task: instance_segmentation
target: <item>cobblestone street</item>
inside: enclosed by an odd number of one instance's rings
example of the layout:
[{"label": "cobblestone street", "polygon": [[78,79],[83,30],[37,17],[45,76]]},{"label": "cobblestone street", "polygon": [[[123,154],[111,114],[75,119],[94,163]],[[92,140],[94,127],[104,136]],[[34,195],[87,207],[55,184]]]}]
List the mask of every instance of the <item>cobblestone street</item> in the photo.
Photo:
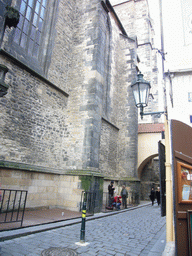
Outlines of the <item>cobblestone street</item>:
[{"label": "cobblestone street", "polygon": [[[80,246],[75,243],[80,241],[80,234],[81,224],[75,224],[64,227],[29,235],[5,241],[0,243],[2,256],[21,256],[25,255],[30,256],[40,255],[46,249],[53,247],[62,247],[72,249],[79,255],[84,256],[96,255],[101,256],[106,255],[127,256],[146,255],[155,256],[162,255],[166,243],[165,238],[165,217],[160,217],[160,208],[156,204],[152,207],[151,205],[146,207],[138,208],[128,211],[119,213],[114,215],[93,220],[87,221],[86,224],[85,240],[88,245],[84,246]],[[158,240],[161,248],[153,249]]]}]

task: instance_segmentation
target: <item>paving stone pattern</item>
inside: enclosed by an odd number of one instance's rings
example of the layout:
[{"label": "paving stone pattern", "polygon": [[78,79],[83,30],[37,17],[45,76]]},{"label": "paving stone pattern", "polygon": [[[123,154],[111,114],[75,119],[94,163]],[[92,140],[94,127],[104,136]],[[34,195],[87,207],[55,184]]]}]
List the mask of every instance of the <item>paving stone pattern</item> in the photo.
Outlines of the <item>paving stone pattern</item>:
[{"label": "paving stone pattern", "polygon": [[1,249],[1,256],[21,256],[25,255],[30,256],[41,255],[41,253],[47,249],[54,247],[71,249],[82,256],[89,256],[93,255],[96,256],[113,255],[120,256],[153,255],[158,256],[162,255],[163,248],[159,255],[157,252],[151,253],[151,249],[161,237],[165,229],[165,224],[166,222],[165,217],[160,217],[160,208],[156,205],[128,211],[106,217],[100,218],[86,222],[86,230],[85,235],[87,246],[80,246],[75,243],[80,241],[80,234],[81,224],[76,224],[60,228],[13,239],[5,241],[0,243]]}]

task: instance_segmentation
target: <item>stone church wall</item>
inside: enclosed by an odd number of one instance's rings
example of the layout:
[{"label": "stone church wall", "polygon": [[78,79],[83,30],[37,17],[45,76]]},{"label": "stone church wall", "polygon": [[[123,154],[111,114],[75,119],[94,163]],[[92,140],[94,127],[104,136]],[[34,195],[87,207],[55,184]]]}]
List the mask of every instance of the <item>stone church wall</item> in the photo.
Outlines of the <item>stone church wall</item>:
[{"label": "stone church wall", "polygon": [[66,145],[68,134],[66,120],[66,113],[67,97],[57,90],[51,87],[41,80],[33,76],[29,73],[11,62],[5,57],[2,62],[9,68],[9,72],[7,76],[7,82],[10,86],[9,92],[6,97],[1,98],[1,139],[1,153],[0,158],[1,160],[10,161],[34,165],[61,169],[62,164],[64,166],[68,155],[63,145]]},{"label": "stone church wall", "polygon": [[114,177],[116,176],[117,164],[117,156],[118,150],[117,152],[118,147],[117,146],[119,129],[103,119],[102,122],[101,132],[100,151],[100,161],[99,165],[100,169],[106,178],[111,176]]},{"label": "stone church wall", "polygon": [[[137,61],[136,40],[127,36],[118,20],[114,20],[114,14],[109,3],[102,3],[98,0],[90,1],[83,0],[80,5],[75,1],[60,1],[58,6],[51,0],[49,4],[49,18],[53,17],[52,22],[48,21],[50,34],[45,36],[41,59],[37,61],[37,67],[31,65],[27,58],[23,58],[23,53],[19,53],[16,48],[12,47],[12,41],[15,29],[6,27],[0,51],[0,62],[8,67],[9,71],[6,76],[6,82],[10,87],[6,96],[0,99],[1,112],[0,141],[0,175],[2,179],[2,188],[13,188],[29,190],[28,206],[32,207],[47,206],[64,206],[68,209],[78,210],[81,193],[83,189],[82,177],[98,177],[102,179],[109,179],[122,180],[131,178],[137,179],[136,169],[137,157],[137,114],[130,85],[135,77]],[[48,197],[51,190],[54,198],[52,202]],[[71,199],[71,207],[68,201],[69,195],[74,195]],[[92,183],[89,188],[95,187]],[[68,194],[65,192],[68,187]]]},{"label": "stone church wall", "polygon": [[[159,71],[157,65],[157,51],[154,47],[154,33],[155,33],[153,25],[153,20],[151,19],[148,7],[148,0],[136,0],[124,1],[118,0],[119,4],[115,4],[114,8],[122,23],[130,37],[134,37],[137,36],[137,40],[138,44],[137,53],[140,59],[138,66],[141,72],[144,76],[144,80],[150,81],[151,86],[149,100],[148,105],[145,109],[145,112],[152,112],[159,111],[158,107],[159,101],[158,96],[159,98],[158,92],[159,88],[158,87],[158,77]],[[160,119],[156,116],[144,116],[143,119],[138,121],[142,123],[147,122],[158,122]]]},{"label": "stone church wall", "polygon": [[0,169],[0,176],[2,184],[2,188],[11,189],[27,190],[28,192],[26,204],[26,208],[39,208],[43,207],[47,208],[51,208],[55,207],[69,209],[69,210],[78,211],[81,200],[81,191],[84,191],[81,188],[81,179],[77,176],[72,176],[47,173],[43,173],[31,171],[14,170],[6,169]]}]

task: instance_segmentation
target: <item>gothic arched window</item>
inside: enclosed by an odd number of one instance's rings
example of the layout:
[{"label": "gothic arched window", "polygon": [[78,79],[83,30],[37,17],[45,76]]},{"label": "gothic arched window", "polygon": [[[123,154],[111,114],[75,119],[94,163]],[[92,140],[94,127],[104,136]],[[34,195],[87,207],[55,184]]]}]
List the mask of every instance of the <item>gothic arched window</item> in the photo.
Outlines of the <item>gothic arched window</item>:
[{"label": "gothic arched window", "polygon": [[21,1],[20,10],[20,20],[15,32],[14,38],[14,42],[15,42],[23,48],[26,52],[27,53],[32,56],[37,57],[40,49],[40,43],[42,38],[43,26],[43,22],[44,24],[46,10],[47,0],[23,0]]},{"label": "gothic arched window", "polygon": [[12,32],[9,36],[9,39],[5,46],[5,50],[11,54],[17,59],[22,62],[30,68],[42,75],[46,75],[47,70],[49,65],[51,53],[54,37],[54,25],[56,21],[57,1],[55,0],[16,0],[16,9],[18,9],[20,13],[20,18],[19,22],[17,26]]}]

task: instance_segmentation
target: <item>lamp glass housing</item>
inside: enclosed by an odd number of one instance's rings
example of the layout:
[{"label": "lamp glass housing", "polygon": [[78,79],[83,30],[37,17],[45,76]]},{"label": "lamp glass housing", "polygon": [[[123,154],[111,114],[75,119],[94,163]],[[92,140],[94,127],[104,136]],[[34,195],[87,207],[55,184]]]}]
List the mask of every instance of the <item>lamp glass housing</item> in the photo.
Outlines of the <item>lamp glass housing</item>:
[{"label": "lamp glass housing", "polygon": [[143,73],[142,75],[141,73],[137,75],[137,80],[131,85],[135,101],[135,103],[138,108],[141,107],[146,107],[148,103],[149,92],[151,87],[149,82],[145,81],[143,78]]}]

